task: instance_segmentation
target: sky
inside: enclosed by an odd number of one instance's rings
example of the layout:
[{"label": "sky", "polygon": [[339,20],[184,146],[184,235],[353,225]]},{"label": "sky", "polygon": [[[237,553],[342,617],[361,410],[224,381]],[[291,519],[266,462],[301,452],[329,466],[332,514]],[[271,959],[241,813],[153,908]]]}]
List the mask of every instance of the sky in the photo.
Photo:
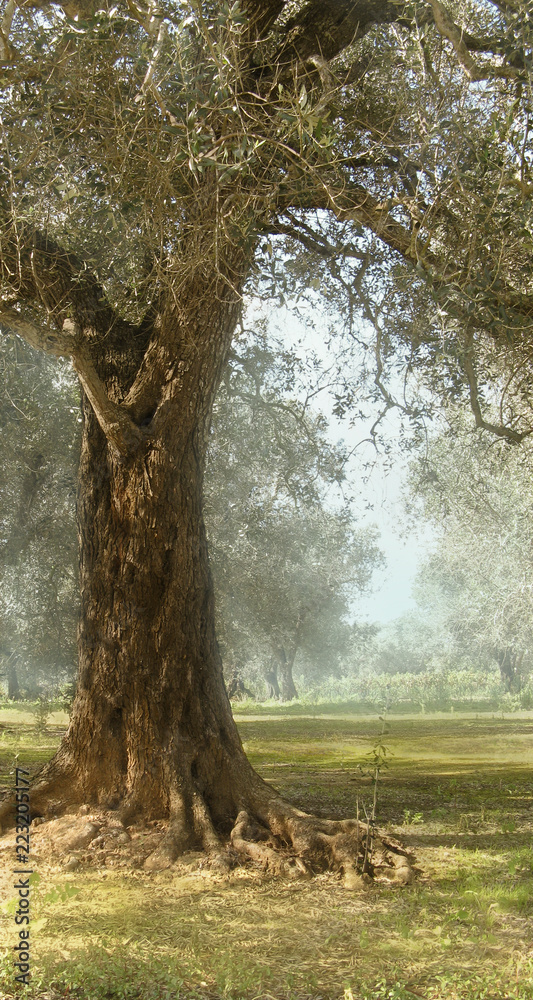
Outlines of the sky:
[{"label": "sky", "polygon": [[[379,455],[375,455],[369,444],[366,455],[359,449],[352,460],[350,470],[353,482],[357,483],[360,463],[367,457],[373,457],[373,466],[367,482],[361,488],[361,505],[355,497],[355,509],[362,524],[376,525],[380,532],[379,544],[385,556],[387,566],[374,574],[373,592],[358,602],[358,612],[367,621],[387,622],[414,608],[415,602],[410,593],[418,567],[431,549],[434,538],[434,530],[425,523],[416,527],[405,518],[403,496],[408,470],[407,459],[398,446],[393,456],[392,464]],[[348,421],[338,421],[331,417],[330,430],[333,440],[341,438],[349,448],[361,440],[361,427],[349,427]],[[389,430],[391,441],[398,440],[399,429],[392,418]]]},{"label": "sky", "polygon": [[[358,497],[354,496],[354,508],[360,524],[377,525],[380,532],[379,544],[385,556],[387,566],[374,574],[373,593],[361,598],[357,606],[357,615],[363,620],[385,623],[416,607],[411,592],[417,569],[432,547],[435,532],[426,525],[416,528],[407,525],[402,502],[402,490],[407,474],[407,461],[399,446],[400,429],[398,420],[392,414],[387,416],[387,439],[393,443],[392,462],[376,452],[371,444],[360,446],[350,460],[349,473],[353,485],[362,479],[362,463],[370,462],[372,467]],[[314,329],[299,322],[287,308],[271,312],[269,327],[291,347],[297,346],[300,355],[313,350],[326,364],[331,362],[325,343],[326,337],[320,334],[320,322],[314,319]],[[328,416],[331,440],[336,443],[342,440],[349,451],[361,442],[368,432],[368,425],[357,423],[351,427],[349,417],[338,419],[332,414],[332,398],[324,390],[316,398],[316,409]],[[324,317],[324,329],[329,324]]]},{"label": "sky", "polygon": [[411,595],[412,586],[418,567],[430,550],[434,536],[432,531],[426,527],[417,531],[404,529],[401,522],[402,513],[401,489],[406,469],[398,463],[397,469],[386,475],[381,468],[375,468],[370,485],[377,495],[373,510],[367,512],[368,523],[376,523],[380,531],[380,545],[386,557],[386,568],[374,575],[373,593],[361,599],[358,605],[359,612],[365,620],[384,622],[389,621],[414,608],[415,603]]}]

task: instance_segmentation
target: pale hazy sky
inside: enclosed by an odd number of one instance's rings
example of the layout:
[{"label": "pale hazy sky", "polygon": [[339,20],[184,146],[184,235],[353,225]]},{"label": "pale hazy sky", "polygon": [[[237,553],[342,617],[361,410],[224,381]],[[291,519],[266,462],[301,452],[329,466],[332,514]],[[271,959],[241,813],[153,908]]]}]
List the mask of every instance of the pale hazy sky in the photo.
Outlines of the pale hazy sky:
[{"label": "pale hazy sky", "polygon": [[[360,447],[351,461],[352,494],[355,500],[354,508],[361,524],[376,524],[380,531],[380,546],[386,558],[386,568],[374,574],[374,593],[358,602],[358,610],[361,617],[370,621],[390,621],[415,606],[411,596],[411,588],[418,565],[431,548],[432,532],[426,527],[407,531],[401,497],[402,484],[406,474],[406,460],[399,447],[391,469],[386,470],[384,458],[376,454],[372,446],[368,444]],[[298,344],[298,355],[303,356],[306,350],[312,350],[327,363],[327,351],[324,344],[326,338],[298,323],[288,309],[271,311],[270,317],[273,333],[283,338],[291,348]],[[316,396],[316,409],[324,413],[330,420],[330,431],[333,442],[343,440],[349,450],[358,444],[368,431],[368,425],[350,426],[349,418],[338,420],[331,413],[332,401],[325,390]],[[364,461],[373,461],[374,465],[368,481],[360,489],[360,503],[357,494],[357,484]],[[387,438],[393,441],[399,438],[399,424],[391,414],[387,419]],[[370,503],[373,509],[364,509]],[[324,318],[324,329],[328,321]]]}]

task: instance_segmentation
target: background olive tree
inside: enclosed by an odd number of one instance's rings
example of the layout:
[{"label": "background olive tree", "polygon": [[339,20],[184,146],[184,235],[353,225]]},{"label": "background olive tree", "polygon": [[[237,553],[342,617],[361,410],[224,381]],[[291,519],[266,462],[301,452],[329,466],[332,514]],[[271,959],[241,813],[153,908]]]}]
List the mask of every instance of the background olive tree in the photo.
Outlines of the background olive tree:
[{"label": "background olive tree", "polygon": [[418,594],[421,603],[434,608],[455,642],[475,655],[491,656],[498,662],[506,688],[511,694],[519,691],[523,678],[530,673],[532,640],[532,566],[531,553],[533,514],[530,486],[531,455],[529,443],[519,447],[495,441],[491,435],[470,429],[462,412],[450,411],[450,424],[433,440],[424,455],[413,464],[410,485],[412,509],[437,525],[437,546],[419,573]]}]

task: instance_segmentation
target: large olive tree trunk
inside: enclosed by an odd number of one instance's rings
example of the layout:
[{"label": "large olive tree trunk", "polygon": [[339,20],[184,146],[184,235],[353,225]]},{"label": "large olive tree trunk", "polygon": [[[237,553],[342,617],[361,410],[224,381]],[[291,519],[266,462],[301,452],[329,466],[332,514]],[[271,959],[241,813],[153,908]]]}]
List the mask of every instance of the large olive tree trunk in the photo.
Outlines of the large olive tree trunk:
[{"label": "large olive tree trunk", "polygon": [[82,460],[84,468],[79,502],[82,600],[79,683],[68,740],[84,787],[91,796],[113,803],[125,801],[130,809],[141,809],[149,816],[168,814],[171,793],[179,794],[173,775],[180,774],[182,791],[186,797],[185,774],[194,775],[197,786],[209,796],[216,819],[228,821],[234,811],[232,766],[242,754],[223,683],[221,662],[214,632],[213,593],[202,512],[202,484],[206,436],[202,426],[187,427],[187,414],[177,413],[164,449],[152,446],[129,462],[108,461],[100,430],[88,414]]},{"label": "large olive tree trunk", "polygon": [[[78,499],[81,600],[78,684],[69,729],[55,758],[42,770],[31,792],[32,814],[45,816],[82,803],[117,810],[124,822],[168,818],[167,835],[145,864],[151,869],[169,864],[188,846],[200,844],[220,862],[229,863],[228,840],[235,852],[272,867],[317,864],[342,868],[348,881],[358,880],[366,851],[366,829],[355,820],[318,820],[288,804],[256,774],[245,756],[226,693],[215,631],[214,600],[202,511],[202,489],[208,433],[213,403],[239,311],[238,281],[222,280],[217,270],[206,277],[206,268],[199,279],[194,278],[144,325],[137,328],[100,316],[100,294],[96,285],[79,306],[78,328],[83,326],[83,342],[72,338],[72,357],[83,388],[83,430]],[[409,873],[404,852],[399,853],[382,843],[382,857],[392,857]],[[10,806],[1,806],[0,821],[9,815]]]},{"label": "large olive tree trunk", "polygon": [[[187,326],[177,334],[183,348],[180,374],[171,373],[172,390],[165,401],[165,384],[158,386],[159,410],[167,403],[164,415],[151,431],[152,414],[142,418],[147,438],[125,455],[111,446],[86,396],[83,401],[83,429],[78,505],[80,555],[81,615],[79,631],[79,678],[69,729],[58,754],[31,799],[36,810],[52,796],[118,808],[125,819],[170,817],[173,854],[198,838],[207,846],[218,843],[216,830],[229,835],[237,815],[255,793],[273,797],[246,760],[226,693],[214,626],[214,600],[202,510],[202,488],[208,432],[213,400],[236,320],[237,297],[224,301],[213,300],[207,313],[199,309],[193,325],[189,308]],[[120,384],[120,356],[109,349],[100,370],[110,394],[125,396],[132,372],[124,372],[124,384]],[[176,339],[176,330],[158,331],[159,347]],[[164,322],[179,325],[174,309]]]}]

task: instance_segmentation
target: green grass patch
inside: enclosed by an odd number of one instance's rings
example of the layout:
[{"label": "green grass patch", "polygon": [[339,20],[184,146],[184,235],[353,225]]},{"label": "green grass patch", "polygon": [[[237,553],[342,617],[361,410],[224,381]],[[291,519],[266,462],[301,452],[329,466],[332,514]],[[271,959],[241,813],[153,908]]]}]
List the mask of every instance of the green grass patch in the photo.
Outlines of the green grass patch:
[{"label": "green grass patch", "polygon": [[[530,1000],[533,996],[533,856],[529,839],[533,790],[531,778],[533,717],[524,713],[510,718],[468,715],[399,717],[391,719],[386,741],[391,765],[379,776],[378,820],[415,851],[422,873],[417,882],[403,889],[375,886],[360,894],[351,893],[330,873],[298,882],[270,878],[251,868],[238,870],[228,878],[218,877],[194,863],[188,875],[173,871],[154,876],[139,871],[85,870],[71,874],[48,868],[33,889],[33,978],[28,997],[52,1000],[68,996],[88,1000],[178,1000],[380,1000],[412,1000]],[[302,807],[324,815],[353,816],[357,804],[370,806],[373,788],[367,757],[382,728],[377,717],[350,717],[346,711],[341,717],[239,718],[238,723],[248,755],[263,776]],[[52,752],[61,735],[58,726],[38,737],[27,721],[0,731],[0,770],[7,780],[16,753],[20,765],[34,769]],[[0,996],[13,995],[10,949],[14,939],[13,915],[4,907],[0,921],[5,946],[0,982]]]},{"label": "green grass patch", "polygon": [[[384,700],[379,698],[375,700],[365,699],[349,700],[338,698],[332,699],[304,697],[283,703],[275,699],[260,701],[253,699],[246,699],[232,702],[233,712],[236,717],[278,718],[339,716],[348,717],[374,717],[384,711]],[[389,716],[436,715],[487,713],[512,714],[522,712],[527,715],[529,710],[527,706],[521,707],[520,703],[506,703],[504,698],[467,698],[427,699],[423,701],[406,699],[389,702],[386,712]]]},{"label": "green grass patch", "polygon": [[[41,702],[37,701],[28,701],[18,702],[8,701],[0,702],[0,726],[23,725],[31,725],[35,726],[36,718]],[[47,702],[48,724],[52,726],[66,726],[68,722],[68,715],[64,710],[59,700]]]}]

